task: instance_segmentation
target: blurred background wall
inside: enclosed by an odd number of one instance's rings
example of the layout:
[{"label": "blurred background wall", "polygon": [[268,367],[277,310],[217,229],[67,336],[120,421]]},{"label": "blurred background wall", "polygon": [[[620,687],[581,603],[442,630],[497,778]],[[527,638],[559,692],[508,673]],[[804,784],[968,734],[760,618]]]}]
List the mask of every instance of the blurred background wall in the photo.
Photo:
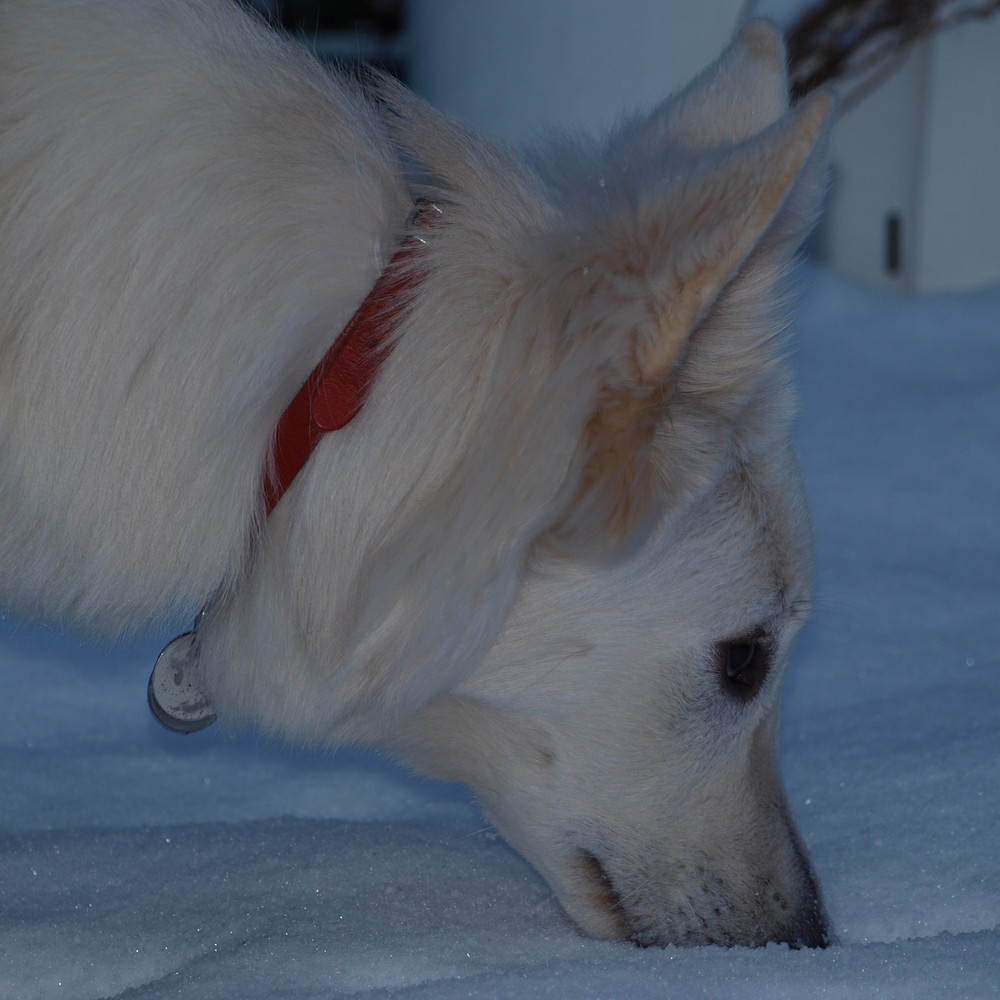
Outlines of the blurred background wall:
[{"label": "blurred background wall", "polygon": [[599,133],[614,123],[624,110],[649,108],[683,85],[717,56],[739,19],[744,0],[714,0],[708,4],[666,0],[506,0],[502,3],[447,0],[412,0],[408,5],[411,85],[435,105],[466,120],[488,134],[514,143],[528,140],[547,125]]},{"label": "blurred background wall", "polygon": [[810,249],[823,262],[866,283],[903,292],[962,290],[1000,281],[1000,20],[998,0],[610,0],[273,0],[250,0],[256,6],[313,41],[327,59],[373,61],[399,74],[430,102],[497,139],[518,145],[548,126],[599,133],[626,111],[649,109],[714,60],[745,18],[762,14],[791,32],[812,14],[814,30],[799,33],[806,49],[791,54],[808,65],[808,46],[842,63],[830,83],[843,96],[842,113],[832,136],[833,167],[828,208]]}]

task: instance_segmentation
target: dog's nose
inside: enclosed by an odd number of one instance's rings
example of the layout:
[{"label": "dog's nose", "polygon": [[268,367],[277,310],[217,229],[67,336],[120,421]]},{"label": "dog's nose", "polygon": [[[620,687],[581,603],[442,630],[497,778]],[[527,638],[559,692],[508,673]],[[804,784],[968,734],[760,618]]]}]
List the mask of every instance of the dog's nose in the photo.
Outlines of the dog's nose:
[{"label": "dog's nose", "polygon": [[806,881],[803,904],[783,940],[792,947],[827,948],[833,941],[829,921],[824,908],[815,875],[803,850],[799,846],[798,853]]},{"label": "dog's nose", "polygon": [[814,899],[799,915],[785,940],[792,948],[826,948],[833,942],[828,920],[819,899]]}]

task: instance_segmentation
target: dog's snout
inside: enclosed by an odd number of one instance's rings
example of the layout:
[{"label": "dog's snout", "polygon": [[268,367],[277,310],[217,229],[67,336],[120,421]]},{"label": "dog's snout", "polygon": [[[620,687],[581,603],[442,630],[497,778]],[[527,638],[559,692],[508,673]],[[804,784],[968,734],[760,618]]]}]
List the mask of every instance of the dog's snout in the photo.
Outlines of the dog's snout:
[{"label": "dog's snout", "polygon": [[805,908],[793,928],[793,932],[788,942],[793,948],[826,948],[832,943],[832,939],[827,918],[822,906],[818,898],[814,898]]},{"label": "dog's snout", "polygon": [[[576,896],[577,906],[566,906],[589,933],[626,940],[641,947],[711,945],[761,947],[773,942],[796,948],[825,948],[833,942],[830,928],[814,874],[804,853],[795,849],[795,871],[790,882],[780,889],[766,880],[758,883],[756,889],[737,890],[723,877],[711,874],[707,863],[690,864],[675,863],[666,877],[645,875],[638,886],[623,872],[616,882],[611,861],[606,864],[588,850],[578,851],[576,870],[585,890]],[[580,901],[590,913],[578,912]]]},{"label": "dog's snout", "polygon": [[614,936],[624,939],[630,938],[631,932],[620,897],[600,860],[591,851],[581,850],[578,856],[580,869],[587,887],[586,894],[589,902],[601,913]]},{"label": "dog's snout", "polygon": [[806,887],[803,896],[803,901],[791,926],[786,941],[792,948],[827,948],[833,940],[828,920],[819,890],[817,880],[805,855],[800,848],[799,855]]}]

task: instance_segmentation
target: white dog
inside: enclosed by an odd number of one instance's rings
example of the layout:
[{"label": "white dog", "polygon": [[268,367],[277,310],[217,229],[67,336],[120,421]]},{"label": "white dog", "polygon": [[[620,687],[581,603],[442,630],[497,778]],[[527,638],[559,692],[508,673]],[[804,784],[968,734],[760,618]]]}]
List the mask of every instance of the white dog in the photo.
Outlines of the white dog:
[{"label": "white dog", "polygon": [[[23,613],[112,631],[203,608],[189,678],[225,719],[250,720],[295,739],[376,744],[435,775],[471,783],[496,825],[547,879],[570,915],[587,934],[650,943],[825,944],[827,933],[815,882],[790,818],[773,760],[779,682],[808,603],[809,539],[802,493],[789,445],[790,392],[777,347],[776,289],[817,207],[829,97],[817,95],[788,110],[780,38],[767,24],[751,22],[718,63],[646,119],[628,122],[604,144],[554,142],[525,161],[446,120],[391,83],[364,88],[329,75],[309,56],[224,0],[0,0],[0,498],[0,600]],[[408,229],[416,192],[434,201]]]}]

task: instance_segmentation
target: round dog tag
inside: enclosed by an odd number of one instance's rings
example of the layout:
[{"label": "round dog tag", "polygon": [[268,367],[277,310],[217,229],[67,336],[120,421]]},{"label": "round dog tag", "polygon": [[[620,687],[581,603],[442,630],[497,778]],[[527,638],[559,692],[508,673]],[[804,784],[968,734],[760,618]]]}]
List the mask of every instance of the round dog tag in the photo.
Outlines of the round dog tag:
[{"label": "round dog tag", "polygon": [[191,631],[174,638],[160,653],[150,677],[147,692],[149,706],[154,716],[162,725],[176,732],[187,734],[202,730],[216,721],[216,715],[209,700],[198,684],[193,680],[194,668],[197,664],[199,645],[196,631]]}]

